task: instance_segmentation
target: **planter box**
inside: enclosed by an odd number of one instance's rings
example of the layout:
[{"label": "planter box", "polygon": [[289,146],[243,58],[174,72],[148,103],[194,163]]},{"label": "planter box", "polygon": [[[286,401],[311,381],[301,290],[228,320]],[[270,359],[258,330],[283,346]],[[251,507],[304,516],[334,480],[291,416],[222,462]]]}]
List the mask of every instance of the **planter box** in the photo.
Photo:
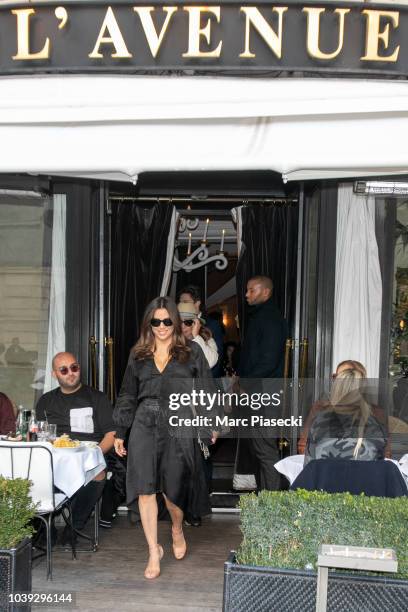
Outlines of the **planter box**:
[{"label": "planter box", "polygon": [[18,592],[31,592],[31,566],[32,546],[30,538],[25,538],[17,547],[10,549],[0,549],[0,610],[6,612],[29,611],[31,607],[17,604],[9,604],[9,595]]},{"label": "planter box", "polygon": [[[315,571],[295,570],[237,564],[233,551],[224,566],[224,579],[223,612],[315,612],[316,602],[317,574]],[[383,612],[387,610],[394,612],[408,612],[408,580],[403,580],[380,576],[371,576],[360,574],[344,574],[329,571],[327,612]]]}]

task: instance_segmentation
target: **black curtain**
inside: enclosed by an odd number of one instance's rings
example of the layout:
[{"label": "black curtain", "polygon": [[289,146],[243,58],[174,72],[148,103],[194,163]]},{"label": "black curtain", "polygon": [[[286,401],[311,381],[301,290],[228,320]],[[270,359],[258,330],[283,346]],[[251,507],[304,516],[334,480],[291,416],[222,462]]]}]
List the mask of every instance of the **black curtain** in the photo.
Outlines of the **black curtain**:
[{"label": "black curtain", "polygon": [[81,365],[82,381],[91,384],[90,354],[89,337],[95,334],[97,327],[97,322],[99,287],[99,210],[100,196],[99,185],[92,181],[79,181],[75,180],[66,182],[61,180],[53,182],[53,194],[65,193],[67,198],[66,239],[66,303],[65,316],[66,340],[65,349],[74,353]]},{"label": "black curtain", "polygon": [[139,336],[141,319],[148,303],[160,294],[166,261],[169,230],[174,206],[158,203],[146,209],[136,203],[124,202],[112,206],[111,247],[111,332],[114,339],[115,355],[115,378],[117,390],[119,390],[129,356],[129,352]]},{"label": "black curtain", "polygon": [[276,204],[274,205],[254,205],[242,207],[242,247],[237,266],[236,276],[238,308],[241,339],[245,331],[247,313],[245,295],[247,282],[251,277],[259,274],[268,276],[272,279],[274,287],[273,298],[283,316],[287,319],[290,330],[294,322],[296,291],[296,263],[298,220],[298,206],[290,204]]}]

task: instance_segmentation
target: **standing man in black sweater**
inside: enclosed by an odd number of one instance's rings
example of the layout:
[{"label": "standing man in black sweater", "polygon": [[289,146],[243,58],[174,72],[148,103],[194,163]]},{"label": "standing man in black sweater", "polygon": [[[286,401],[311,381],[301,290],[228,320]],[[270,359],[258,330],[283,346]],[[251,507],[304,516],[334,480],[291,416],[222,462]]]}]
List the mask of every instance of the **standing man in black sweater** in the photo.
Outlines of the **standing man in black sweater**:
[{"label": "standing man in black sweater", "polygon": [[[283,378],[285,345],[288,334],[287,323],[272,300],[273,285],[271,280],[268,276],[253,276],[247,283],[246,297],[249,308],[249,321],[242,345],[240,362],[238,371],[241,379],[276,379]],[[262,427],[252,432],[252,436],[250,441],[257,465],[256,478],[258,490],[266,489],[275,490],[279,489],[280,477],[273,465],[280,459],[276,438],[269,438]],[[250,384],[242,380],[242,387]],[[258,388],[260,383],[254,383]]]}]

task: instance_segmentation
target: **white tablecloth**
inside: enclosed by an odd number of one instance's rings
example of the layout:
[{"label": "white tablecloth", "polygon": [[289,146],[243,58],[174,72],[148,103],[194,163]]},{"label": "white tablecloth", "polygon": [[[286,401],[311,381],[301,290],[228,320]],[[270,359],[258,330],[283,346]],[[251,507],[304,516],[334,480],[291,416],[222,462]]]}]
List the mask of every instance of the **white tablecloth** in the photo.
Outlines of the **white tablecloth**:
[{"label": "white tablecloth", "polygon": [[69,497],[70,497],[83,485],[89,482],[100,472],[107,466],[102,452],[99,446],[92,448],[81,446],[77,448],[52,448],[54,471],[54,484]]},{"label": "white tablecloth", "polygon": [[[304,455],[294,455],[285,458],[276,463],[274,467],[289,480],[291,485],[303,469],[304,459]],[[389,460],[396,464],[408,486],[408,454],[406,454],[398,461],[390,459]]]},{"label": "white tablecloth", "polygon": [[281,460],[274,465],[275,469],[282,474],[289,480],[291,485],[303,469],[304,461],[304,455],[292,455],[294,456],[289,456]]}]

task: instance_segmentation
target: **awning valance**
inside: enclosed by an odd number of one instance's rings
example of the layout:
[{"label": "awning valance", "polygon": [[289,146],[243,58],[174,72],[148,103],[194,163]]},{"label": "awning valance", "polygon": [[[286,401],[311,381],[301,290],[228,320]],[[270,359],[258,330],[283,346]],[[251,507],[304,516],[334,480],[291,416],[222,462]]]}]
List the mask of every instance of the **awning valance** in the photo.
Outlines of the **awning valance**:
[{"label": "awning valance", "polygon": [[408,81],[368,81],[340,79],[259,79],[210,77],[86,76],[62,76],[10,77],[0,79],[1,92],[0,103],[0,172],[24,172],[71,175],[120,180],[137,180],[138,174],[145,171],[269,169],[280,172],[286,180],[408,173]]}]

